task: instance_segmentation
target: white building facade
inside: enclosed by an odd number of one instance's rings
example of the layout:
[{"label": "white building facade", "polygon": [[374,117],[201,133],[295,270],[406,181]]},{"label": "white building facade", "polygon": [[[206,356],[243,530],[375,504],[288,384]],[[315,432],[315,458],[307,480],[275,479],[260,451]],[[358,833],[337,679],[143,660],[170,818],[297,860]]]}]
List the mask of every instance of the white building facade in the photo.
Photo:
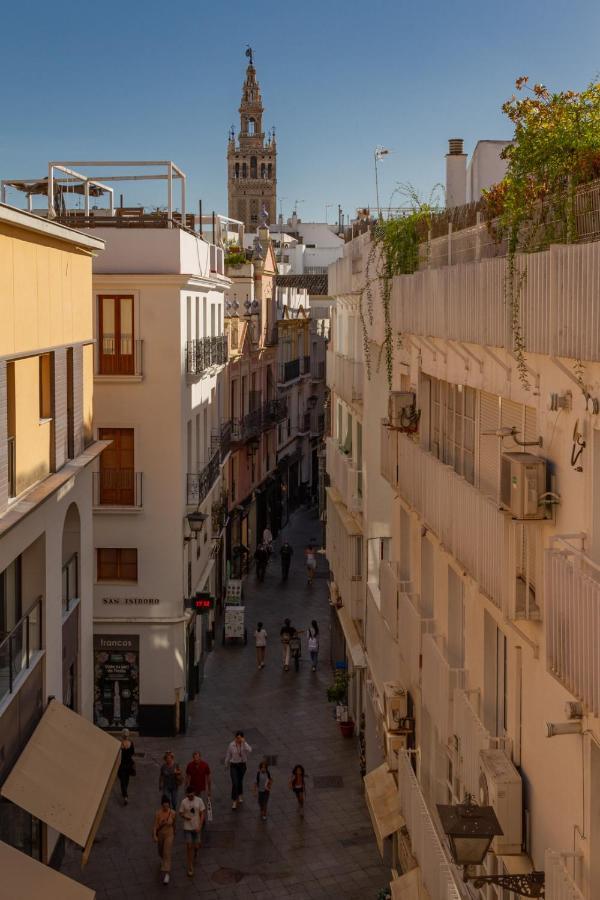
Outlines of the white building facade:
[{"label": "white building facade", "polygon": [[[504,292],[506,258],[484,258],[492,252],[484,225],[433,240],[419,272],[394,278],[390,305],[394,352],[390,401],[382,357],[384,322],[378,287],[374,286],[374,324],[368,328],[369,366],[361,370],[358,307],[369,249],[368,233],[346,245],[344,257],[330,269],[330,291],[336,298],[328,376],[333,398],[328,464],[331,484],[327,515],[327,547],[333,578],[332,601],[344,632],[350,682],[349,707],[366,746],[366,769],[390,769],[395,779],[399,814],[408,828],[408,842],[399,831],[401,819],[388,831],[375,814],[373,824],[397,873],[415,869],[431,900],[475,896],[452,863],[441,834],[435,804],[458,804],[467,793],[494,807],[504,832],[485,859],[490,875],[545,871],[547,899],[592,900],[600,891],[599,855],[600,825],[596,801],[600,768],[599,671],[596,657],[600,634],[599,416],[600,348],[597,329],[588,326],[597,314],[599,242],[553,246],[518,263],[528,272],[520,294],[520,318],[525,338],[525,360],[518,363]],[[502,900],[513,894],[490,885],[482,896]],[[404,722],[400,728],[389,711],[395,706]],[[362,471],[360,502],[355,487],[357,471]],[[353,358],[354,374],[343,377]]]}]

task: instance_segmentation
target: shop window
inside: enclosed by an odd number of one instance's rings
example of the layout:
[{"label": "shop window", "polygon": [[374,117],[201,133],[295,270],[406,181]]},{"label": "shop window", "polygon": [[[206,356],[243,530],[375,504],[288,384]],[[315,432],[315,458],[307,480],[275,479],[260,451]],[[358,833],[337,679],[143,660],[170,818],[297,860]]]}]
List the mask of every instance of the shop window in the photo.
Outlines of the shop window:
[{"label": "shop window", "polygon": [[109,582],[137,582],[138,578],[137,548],[97,548],[97,580]]}]

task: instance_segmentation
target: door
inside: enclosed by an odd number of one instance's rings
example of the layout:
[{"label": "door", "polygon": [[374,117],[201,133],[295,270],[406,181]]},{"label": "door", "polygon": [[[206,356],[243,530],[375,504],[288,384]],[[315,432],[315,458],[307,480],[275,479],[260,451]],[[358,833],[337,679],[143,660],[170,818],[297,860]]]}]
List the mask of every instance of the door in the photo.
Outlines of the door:
[{"label": "door", "polygon": [[100,428],[99,433],[99,439],[113,442],[102,453],[100,457],[100,505],[127,506],[132,506],[135,502],[134,443],[134,430],[130,428]]},{"label": "door", "polygon": [[135,373],[134,344],[133,296],[99,296],[99,371],[101,375],[131,375]]}]

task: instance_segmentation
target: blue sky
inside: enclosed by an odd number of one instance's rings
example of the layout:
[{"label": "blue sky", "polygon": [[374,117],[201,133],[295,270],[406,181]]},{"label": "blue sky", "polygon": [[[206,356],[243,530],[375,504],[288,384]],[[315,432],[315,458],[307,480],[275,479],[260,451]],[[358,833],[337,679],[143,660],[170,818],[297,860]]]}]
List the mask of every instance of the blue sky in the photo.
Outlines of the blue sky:
[{"label": "blue sky", "polygon": [[[20,1],[3,4],[0,62],[0,177],[31,177],[44,174],[48,159],[174,159],[188,175],[191,204],[226,212],[226,141],[228,128],[235,122],[245,68],[244,46],[251,42],[266,109],[264,126],[276,125],[278,140],[278,192],[287,216],[296,200],[301,218],[323,220],[326,204],[341,204],[346,212],[374,202],[373,149],[379,144],[392,148],[394,154],[381,163],[381,198],[386,203],[398,182],[410,182],[425,196],[443,177],[447,137],[462,136],[468,152],[479,138],[510,138],[511,130],[500,109],[520,74],[558,89],[580,89],[599,72],[600,4],[595,0],[543,0],[408,3],[403,0],[313,0],[241,2],[106,0],[101,3]],[[158,204],[164,201],[156,186],[140,200]]]}]

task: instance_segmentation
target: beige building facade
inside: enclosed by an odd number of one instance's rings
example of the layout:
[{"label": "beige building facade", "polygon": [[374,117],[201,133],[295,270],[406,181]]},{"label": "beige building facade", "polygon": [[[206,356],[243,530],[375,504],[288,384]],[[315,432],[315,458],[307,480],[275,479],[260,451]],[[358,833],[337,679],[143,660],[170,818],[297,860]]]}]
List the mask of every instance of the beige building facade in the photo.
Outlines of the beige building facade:
[{"label": "beige building facade", "polygon": [[[359,307],[369,249],[368,233],[347,244],[343,258],[329,269],[330,291],[336,297],[327,375],[332,394],[332,434],[328,441],[327,549],[332,570],[332,603],[344,634],[350,683],[349,707],[365,746],[366,770],[392,771],[398,818],[388,831],[373,813],[381,847],[395,872],[419,880],[432,900],[475,896],[449,858],[435,805],[460,803],[467,793],[494,808],[504,832],[485,859],[485,872],[496,875],[545,871],[546,899],[591,900],[600,892],[598,790],[600,751],[598,643],[600,438],[597,395],[600,382],[600,349],[597,330],[587,326],[598,311],[598,242],[555,246],[521,261],[528,274],[519,300],[527,352],[519,367],[504,296],[505,257],[485,258],[489,238],[483,224],[467,250],[460,232],[432,240],[420,271],[394,279],[390,305],[394,352],[392,392],[379,362],[384,341],[384,315],[377,284],[374,288],[374,322],[367,335],[369,366],[364,358]],[[514,894],[490,884],[480,896],[502,900]]]}]

